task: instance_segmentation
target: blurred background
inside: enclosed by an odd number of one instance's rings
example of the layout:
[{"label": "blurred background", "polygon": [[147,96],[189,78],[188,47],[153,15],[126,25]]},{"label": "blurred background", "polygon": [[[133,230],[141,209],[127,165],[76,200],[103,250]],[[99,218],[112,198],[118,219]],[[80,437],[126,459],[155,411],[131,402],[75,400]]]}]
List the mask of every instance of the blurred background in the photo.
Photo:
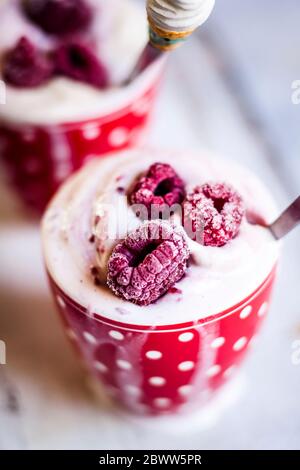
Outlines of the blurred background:
[{"label": "blurred background", "polygon": [[[0,449],[42,448],[157,449],[300,449],[300,363],[292,359],[300,336],[300,315],[299,288],[300,272],[299,229],[289,235],[285,241],[273,306],[255,346],[244,365],[241,392],[233,405],[221,413],[216,423],[205,429],[186,430],[182,433],[163,428],[155,430],[141,422],[133,422],[111,409],[104,402],[99,404],[91,394],[64,338],[49,295],[41,260],[38,227],[19,212],[11,195],[2,184],[0,198],[0,339],[6,342],[7,365],[0,365]],[[215,10],[211,18],[185,46],[172,54],[148,135],[148,142],[153,146],[188,148],[208,147],[217,153],[248,165],[270,186],[281,210],[300,193],[300,104],[293,103],[293,84],[300,79],[300,4],[298,0],[216,0]]]}]

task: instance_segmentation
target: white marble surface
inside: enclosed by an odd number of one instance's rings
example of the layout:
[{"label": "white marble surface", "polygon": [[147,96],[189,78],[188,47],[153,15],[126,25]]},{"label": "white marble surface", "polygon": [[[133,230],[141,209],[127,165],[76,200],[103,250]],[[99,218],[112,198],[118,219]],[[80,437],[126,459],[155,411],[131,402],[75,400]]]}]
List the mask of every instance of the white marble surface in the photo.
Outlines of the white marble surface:
[{"label": "white marble surface", "polygon": [[[38,228],[16,212],[14,202],[2,187],[0,197],[0,339],[7,343],[7,365],[0,365],[0,449],[59,448],[138,449],[237,449],[250,448],[283,449],[300,448],[300,366],[292,363],[293,342],[300,339],[300,312],[299,291],[300,269],[300,230],[296,231],[286,238],[272,309],[256,345],[243,367],[245,386],[233,405],[223,412],[214,426],[207,429],[186,430],[182,434],[167,427],[155,428],[119,415],[104,401],[96,401],[86,385],[85,380],[63,336],[48,292],[41,260]],[[250,166],[271,186],[281,208],[300,192],[300,105],[292,105],[291,86],[293,80],[300,79],[298,43],[300,39],[300,6],[298,0],[269,0],[259,1],[219,0],[213,17],[201,33],[172,57],[149,137],[151,144],[180,148],[205,146]]]}]

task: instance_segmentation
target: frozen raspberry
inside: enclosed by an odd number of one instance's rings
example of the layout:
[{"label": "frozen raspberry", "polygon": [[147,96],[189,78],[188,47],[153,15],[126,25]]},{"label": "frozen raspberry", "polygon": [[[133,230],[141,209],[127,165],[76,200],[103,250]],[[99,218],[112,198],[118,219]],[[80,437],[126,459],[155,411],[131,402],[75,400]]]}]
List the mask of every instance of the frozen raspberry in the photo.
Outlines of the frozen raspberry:
[{"label": "frozen raspberry", "polygon": [[124,241],[116,246],[109,260],[107,282],[111,290],[118,296],[139,305],[150,305],[170,289],[175,283],[181,279],[187,268],[187,261],[189,257],[189,251],[184,232],[181,227],[174,228],[169,222],[156,220],[143,223],[138,229],[127,236]]},{"label": "frozen raspberry", "polygon": [[53,73],[53,67],[49,58],[43,53],[38,50],[26,37],[22,37],[13,49],[7,53],[4,60],[3,73],[3,77],[6,82],[16,87],[33,87],[41,85],[50,78]]},{"label": "frozen raspberry", "polygon": [[158,214],[168,213],[171,206],[176,204],[180,204],[183,202],[185,195],[185,184],[170,165],[162,163],[156,163],[151,165],[147,173],[138,180],[133,189],[129,197],[131,204],[137,204],[145,206],[149,217],[154,218],[159,218]]},{"label": "frozen raspberry", "polygon": [[71,34],[83,30],[87,28],[92,18],[92,13],[91,9],[84,0],[23,0],[24,11],[30,19],[46,32],[50,34],[58,35]]},{"label": "frozen raspberry", "polygon": [[237,235],[245,212],[241,196],[230,186],[224,183],[214,183],[198,186],[187,196],[183,206],[184,220],[183,218],[184,227],[188,235],[194,240],[204,245],[221,247],[227,243]]},{"label": "frozen raspberry", "polygon": [[108,77],[107,72],[104,66],[86,45],[78,41],[72,41],[58,47],[54,54],[55,69],[57,73],[68,77],[78,81],[84,82],[99,88],[105,88],[108,84]]}]

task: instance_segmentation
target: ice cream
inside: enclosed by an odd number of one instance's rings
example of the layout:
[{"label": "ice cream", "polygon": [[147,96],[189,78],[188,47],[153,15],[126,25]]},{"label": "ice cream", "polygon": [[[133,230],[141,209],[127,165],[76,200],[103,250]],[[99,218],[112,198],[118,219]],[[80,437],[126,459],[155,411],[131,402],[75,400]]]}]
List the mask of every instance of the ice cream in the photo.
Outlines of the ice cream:
[{"label": "ice cream", "polygon": [[[85,83],[73,80],[67,77],[54,77],[40,87],[21,89],[7,85],[6,101],[7,105],[0,108],[0,119],[16,122],[52,124],[89,118],[106,109],[108,113],[122,99],[126,104],[125,92],[117,87],[121,83],[127,78],[134,66],[147,40],[147,22],[143,8],[130,0],[84,0],[93,12],[92,21],[89,27],[77,36],[85,43],[91,44],[93,53],[100,59],[108,73],[109,86],[104,89],[98,89]],[[1,27],[0,32],[0,79],[1,77],[4,57],[8,50],[15,46],[20,37],[25,36],[42,51],[50,53],[62,38],[48,34],[27,18],[21,6],[21,0],[3,0],[0,4]]]},{"label": "ice cream", "polygon": [[152,24],[155,24],[156,27],[164,30],[176,32],[188,31],[192,31],[204,23],[211,13],[215,3],[215,0],[147,0],[147,8],[148,16]]},{"label": "ice cream", "polygon": [[164,51],[169,51],[178,48],[193,32],[197,27],[204,23],[210,14],[214,6],[214,0],[148,0],[147,5],[148,20],[150,28],[149,33],[150,44],[155,48]]},{"label": "ice cream", "polygon": [[[237,190],[243,199],[247,211],[261,220],[270,221],[276,216],[276,209],[269,193],[252,173],[230,162],[216,159],[204,151],[190,155],[148,150],[135,150],[89,164],[65,184],[51,203],[43,221],[43,242],[47,268],[54,281],[63,292],[90,312],[98,313],[116,321],[123,321],[126,311],[126,323],[141,325],[167,325],[193,321],[215,314],[233,306],[252,293],[266,278],[273,268],[278,256],[278,244],[274,241],[266,228],[248,223],[247,218],[243,218],[238,234],[224,246],[204,246],[189,238],[190,262],[185,276],[174,285],[172,290],[152,304],[141,307],[116,296],[106,285],[107,268],[111,254],[115,247],[127,234],[139,228],[143,222],[132,209],[127,196],[137,177],[146,172],[154,162],[169,163],[186,185],[186,191],[190,192],[194,187],[212,181],[229,183]],[[100,277],[96,285],[92,272],[95,267]],[[181,225],[181,220],[175,219],[175,224]]]}]

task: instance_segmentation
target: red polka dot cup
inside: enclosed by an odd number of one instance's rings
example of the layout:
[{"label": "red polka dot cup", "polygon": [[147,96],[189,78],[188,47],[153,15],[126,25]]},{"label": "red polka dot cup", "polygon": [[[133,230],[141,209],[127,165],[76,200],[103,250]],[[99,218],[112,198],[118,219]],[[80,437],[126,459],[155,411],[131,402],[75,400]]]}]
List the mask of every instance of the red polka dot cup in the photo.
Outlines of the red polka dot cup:
[{"label": "red polka dot cup", "polygon": [[58,287],[49,275],[50,283],[67,335],[76,349],[82,357],[91,374],[98,379],[112,398],[134,413],[145,415],[157,415],[180,412],[189,409],[198,409],[212,399],[221,386],[230,378],[244,357],[258,331],[268,308],[276,271],[276,265],[262,284],[250,295],[229,309],[189,323],[158,326],[151,327],[117,322],[106,318],[104,312],[100,315],[89,312],[83,306],[79,305]]},{"label": "red polka dot cup", "polygon": [[112,92],[112,104],[110,111],[101,113],[101,103],[99,113],[96,117],[75,122],[65,122],[51,125],[25,124],[21,122],[8,122],[0,112],[0,157],[6,167],[8,180],[17,192],[26,206],[39,213],[43,211],[49,200],[61,183],[71,174],[92,158],[135,146],[142,142],[156,97],[161,77],[163,62],[152,65],[152,71],[147,71],[129,86],[124,88],[124,92],[118,94],[118,100]]}]

